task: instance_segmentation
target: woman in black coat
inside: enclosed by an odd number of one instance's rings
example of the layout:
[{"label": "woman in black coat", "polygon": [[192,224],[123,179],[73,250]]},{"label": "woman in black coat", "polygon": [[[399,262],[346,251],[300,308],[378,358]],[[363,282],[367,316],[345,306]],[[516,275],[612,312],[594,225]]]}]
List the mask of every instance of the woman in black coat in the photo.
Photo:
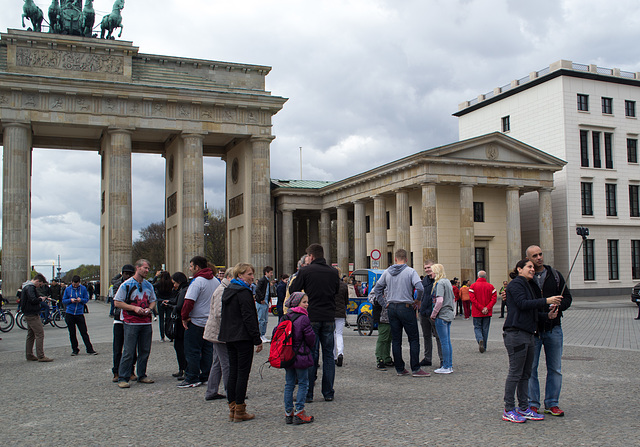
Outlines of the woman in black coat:
[{"label": "woman in black coat", "polygon": [[254,269],[251,264],[239,263],[234,267],[233,278],[223,294],[222,299],[222,309],[220,333],[218,339],[226,343],[229,359],[229,373],[227,395],[230,410],[229,419],[238,422],[252,419],[256,416],[246,412],[245,396],[253,358],[253,348],[254,344],[256,353],[262,351],[262,343],[258,324],[257,313],[253,296],[250,286],[254,281]]},{"label": "woman in black coat", "polygon": [[163,302],[164,306],[167,310],[168,317],[172,314],[178,315],[175,321],[169,317],[169,321],[173,324],[174,334],[174,349],[176,353],[177,360],[179,367],[179,371],[171,375],[179,380],[184,380],[184,374],[187,364],[184,349],[184,328],[180,316],[183,303],[189,284],[188,279],[184,273],[180,272],[176,272],[170,277],[173,284],[174,293],[167,300]]}]

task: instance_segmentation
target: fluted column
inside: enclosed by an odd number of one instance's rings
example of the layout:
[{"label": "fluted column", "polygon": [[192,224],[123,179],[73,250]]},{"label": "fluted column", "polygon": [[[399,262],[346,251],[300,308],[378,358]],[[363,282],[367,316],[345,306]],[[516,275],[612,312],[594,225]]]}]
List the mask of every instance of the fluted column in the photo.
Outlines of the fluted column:
[{"label": "fluted column", "polygon": [[473,186],[468,184],[462,184],[460,187],[460,254],[461,280],[467,279],[471,280],[475,279],[474,264],[475,257],[474,248],[474,230],[473,207]]},{"label": "fluted column", "polygon": [[367,268],[367,258],[366,235],[366,228],[365,205],[364,201],[360,200],[354,202],[354,252],[355,256],[354,263],[354,269],[360,269]]},{"label": "fluted column", "polygon": [[406,250],[410,260],[411,247],[410,244],[410,232],[409,209],[409,193],[405,190],[398,190],[396,193],[396,250],[401,248]]},{"label": "fluted column", "polygon": [[337,262],[343,274],[348,274],[348,268],[349,260],[348,256],[349,252],[348,235],[348,211],[346,205],[339,205],[337,208]]},{"label": "fluted column", "polygon": [[293,230],[293,210],[286,208],[282,209],[282,239],[283,261],[283,273],[292,274],[295,270],[294,262],[293,243],[294,239]]},{"label": "fluted column", "polygon": [[109,129],[107,134],[108,138],[106,158],[109,165],[109,178],[105,180],[109,183],[108,206],[108,232],[109,236],[108,249],[109,268],[110,272],[117,271],[125,264],[131,264],[132,260],[132,204],[131,181],[131,160],[132,146],[131,139],[132,133],[130,129]]},{"label": "fluted column", "polygon": [[436,187],[435,183],[427,183],[422,185],[422,197],[423,251],[423,263],[428,259],[438,262],[437,229],[437,224]]},{"label": "fluted column", "polygon": [[320,244],[323,246],[325,257],[327,264],[331,264],[331,243],[331,219],[330,214],[328,210],[321,210],[320,231]]},{"label": "fluted column", "polygon": [[31,205],[30,200],[32,133],[30,124],[3,122],[3,191],[2,214],[2,273],[4,296],[9,297],[29,278],[30,248],[30,215]]},{"label": "fluted column", "polygon": [[386,207],[385,198],[380,195],[373,196],[374,202],[374,247],[380,251],[382,255],[380,261],[380,268],[385,270],[388,266],[387,259],[387,237],[386,214]]},{"label": "fluted column", "polygon": [[272,265],[272,235],[273,229],[271,207],[270,172],[270,143],[273,138],[251,138],[252,150],[251,201],[251,263],[260,272],[264,266]]},{"label": "fluted column", "polygon": [[551,195],[552,189],[550,188],[543,188],[538,191],[539,197],[539,241],[544,257],[545,263],[549,265],[555,265],[554,258],[554,243],[553,226],[552,203]]},{"label": "fluted column", "polygon": [[521,244],[520,206],[519,192],[519,188],[508,188],[506,192],[507,218],[506,224],[507,228],[507,260],[509,269],[513,269],[515,265],[523,256]]},{"label": "fluted column", "polygon": [[184,147],[183,156],[183,191],[182,214],[182,236],[183,268],[188,272],[189,260],[195,256],[204,256],[204,221],[203,217],[204,203],[203,168],[203,145],[204,135],[198,134],[182,134]]}]

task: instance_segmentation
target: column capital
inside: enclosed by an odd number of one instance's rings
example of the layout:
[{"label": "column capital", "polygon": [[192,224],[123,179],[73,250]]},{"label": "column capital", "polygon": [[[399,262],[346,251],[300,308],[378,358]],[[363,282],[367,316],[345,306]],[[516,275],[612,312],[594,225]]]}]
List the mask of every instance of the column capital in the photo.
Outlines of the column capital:
[{"label": "column capital", "polygon": [[180,135],[183,140],[185,140],[189,138],[193,138],[200,139],[202,142],[207,134],[205,133],[191,132],[182,132]]},{"label": "column capital", "polygon": [[254,135],[249,138],[250,143],[259,142],[265,142],[270,144],[275,138],[275,136],[271,135]]},{"label": "column capital", "polygon": [[513,186],[509,186],[505,189],[508,191],[520,191],[522,189],[521,187],[512,185]]},{"label": "column capital", "polygon": [[465,187],[469,187],[473,188],[473,187],[477,186],[477,183],[469,182],[463,182],[459,184],[460,189],[461,188]]},{"label": "column capital", "polygon": [[2,128],[16,127],[20,127],[26,129],[31,130],[31,122],[29,121],[11,121],[3,120],[1,126],[2,124]]},{"label": "column capital", "polygon": [[555,190],[555,187],[542,187],[537,189],[538,192],[549,192],[549,193]]},{"label": "column capital", "polygon": [[292,205],[279,205],[278,208],[281,212],[292,212],[296,210],[296,207]]}]

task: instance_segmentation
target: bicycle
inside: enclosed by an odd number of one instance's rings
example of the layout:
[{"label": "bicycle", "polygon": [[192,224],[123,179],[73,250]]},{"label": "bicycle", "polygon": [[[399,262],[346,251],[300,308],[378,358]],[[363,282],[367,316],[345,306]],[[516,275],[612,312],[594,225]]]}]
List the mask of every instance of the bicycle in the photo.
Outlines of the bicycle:
[{"label": "bicycle", "polygon": [[[67,325],[65,319],[66,312],[58,307],[57,303],[49,298],[47,299],[52,302],[51,306],[48,312],[41,310],[40,317],[44,325],[49,324],[53,327],[62,328],[67,328]],[[16,315],[16,324],[22,329],[27,330],[27,326],[24,320],[24,314],[20,310]]]},{"label": "bicycle", "polygon": [[8,304],[8,301],[3,298],[0,298],[0,331],[5,332],[9,332],[13,328],[15,321],[14,317],[10,310],[6,310],[1,307],[5,304]]}]

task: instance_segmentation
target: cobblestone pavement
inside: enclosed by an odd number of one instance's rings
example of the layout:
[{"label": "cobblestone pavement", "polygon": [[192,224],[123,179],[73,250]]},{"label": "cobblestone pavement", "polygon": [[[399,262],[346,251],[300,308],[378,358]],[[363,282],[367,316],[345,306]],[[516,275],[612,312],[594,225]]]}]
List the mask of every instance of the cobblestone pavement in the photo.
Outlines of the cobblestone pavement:
[{"label": "cobblestone pavement", "polygon": [[[24,361],[25,332],[17,328],[0,336],[0,382],[4,388],[0,440],[1,445],[57,446],[62,445],[102,446],[245,445],[333,446],[442,445],[525,445],[600,446],[637,445],[640,422],[637,410],[640,406],[640,360],[638,345],[640,321],[633,320],[638,310],[631,302],[610,301],[575,303],[563,322],[565,337],[561,407],[567,412],[564,418],[547,417],[545,421],[514,424],[501,421],[502,398],[508,360],[500,339],[502,320],[493,318],[488,352],[480,355],[474,340],[471,320],[456,319],[452,326],[454,374],[425,378],[397,377],[393,370],[382,372],[374,368],[375,335],[367,337],[345,328],[345,364],[336,370],[335,402],[316,401],[307,405],[307,411],[317,419],[312,425],[292,426],[284,424],[282,397],[284,371],[263,367],[268,353],[256,354],[250,380],[248,410],[256,413],[256,420],[240,423],[226,422],[227,409],[225,401],[204,401],[204,387],[180,390],[171,375],[177,369],[172,343],[159,343],[156,331],[148,371],[155,384],[132,384],[132,388],[121,390],[111,382],[111,323],[103,303],[90,303],[91,312],[87,317],[92,342],[101,355],[71,357],[66,330],[46,327],[45,353],[56,360],[50,364]],[[404,338],[404,359],[408,361],[408,347]]]}]

